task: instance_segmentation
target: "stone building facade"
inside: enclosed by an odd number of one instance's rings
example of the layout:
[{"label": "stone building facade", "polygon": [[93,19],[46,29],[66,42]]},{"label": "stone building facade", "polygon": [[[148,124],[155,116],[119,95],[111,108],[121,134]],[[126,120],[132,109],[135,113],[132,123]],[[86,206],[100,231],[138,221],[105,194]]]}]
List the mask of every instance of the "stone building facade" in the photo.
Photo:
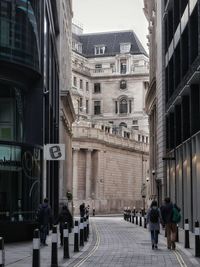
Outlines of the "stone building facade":
[{"label": "stone building facade", "polygon": [[144,202],[141,191],[146,182],[148,175],[148,144],[142,143],[129,139],[107,133],[103,130],[99,129],[81,126],[75,126],[73,129],[73,196],[75,210],[75,214],[79,212],[79,207],[80,203],[84,202],[92,208],[95,208],[97,213],[108,213],[121,212],[125,206],[133,208],[134,206],[138,209],[143,208]]},{"label": "stone building facade", "polygon": [[163,63],[161,59],[163,54],[163,42],[161,16],[161,12],[162,8],[161,1],[151,0],[144,0],[144,12],[149,24],[148,30],[149,28],[148,40],[149,50],[150,72],[150,76],[149,87],[146,96],[146,110],[149,117],[150,145],[150,164],[149,168],[150,184],[150,197],[151,199],[155,198],[158,199],[160,205],[164,195],[165,173],[166,173],[163,160],[162,160],[166,153],[164,144],[165,142],[165,122],[163,118],[165,110],[164,96],[162,88],[163,88],[163,69],[162,65]]},{"label": "stone building facade", "polygon": [[136,35],[133,31],[127,31],[111,32],[87,34],[83,34],[81,29],[74,25],[72,26],[76,28],[76,34],[73,34],[72,49],[73,47],[72,60],[72,89],[75,111],[79,119],[91,120],[94,123],[98,122],[108,126],[109,130],[113,133],[120,134],[125,137],[131,136],[140,141],[148,142],[148,118],[145,112],[145,96],[148,85],[148,75],[149,71],[148,62],[148,57]]},{"label": "stone building facade", "polygon": [[148,85],[148,56],[137,37],[133,31],[126,31],[84,34],[80,27],[73,25],[72,58],[72,87],[73,101],[77,118],[73,128],[73,194],[74,198],[75,212],[78,212],[79,203],[83,201],[95,208],[98,213],[120,212],[124,206],[136,206],[140,208],[145,204],[142,198],[141,190],[146,188],[146,181],[148,169],[148,145],[149,141],[148,130],[148,120],[145,110],[145,96]]}]

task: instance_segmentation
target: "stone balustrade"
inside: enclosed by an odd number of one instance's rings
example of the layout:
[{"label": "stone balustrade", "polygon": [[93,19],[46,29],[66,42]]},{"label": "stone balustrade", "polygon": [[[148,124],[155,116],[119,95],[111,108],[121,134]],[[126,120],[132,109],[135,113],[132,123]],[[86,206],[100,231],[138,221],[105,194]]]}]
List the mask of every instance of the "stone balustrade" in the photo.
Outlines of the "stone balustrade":
[{"label": "stone balustrade", "polygon": [[74,126],[73,129],[73,138],[76,139],[76,138],[96,139],[99,143],[99,141],[102,142],[102,141],[108,144],[115,146],[119,146],[123,148],[130,149],[147,153],[149,152],[149,145],[145,143],[139,142],[135,140],[121,137],[122,136],[119,136],[107,133],[104,131],[100,129],[87,127],[79,126]]}]

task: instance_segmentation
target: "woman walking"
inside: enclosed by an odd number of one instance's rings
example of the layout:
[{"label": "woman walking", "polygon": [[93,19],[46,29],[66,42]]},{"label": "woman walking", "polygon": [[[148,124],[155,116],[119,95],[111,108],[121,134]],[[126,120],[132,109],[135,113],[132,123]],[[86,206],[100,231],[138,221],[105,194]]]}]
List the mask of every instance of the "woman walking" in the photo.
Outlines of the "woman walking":
[{"label": "woman walking", "polygon": [[162,221],[161,213],[159,208],[158,207],[157,201],[153,200],[151,204],[150,208],[147,213],[147,223],[149,226],[149,230],[151,233],[152,250],[153,248],[158,249],[158,235],[160,231],[160,224]]}]

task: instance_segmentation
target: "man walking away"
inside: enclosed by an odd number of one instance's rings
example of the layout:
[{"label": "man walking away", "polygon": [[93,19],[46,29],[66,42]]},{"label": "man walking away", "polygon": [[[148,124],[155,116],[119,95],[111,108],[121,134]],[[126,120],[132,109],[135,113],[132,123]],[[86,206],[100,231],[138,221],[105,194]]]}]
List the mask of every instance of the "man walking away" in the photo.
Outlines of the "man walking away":
[{"label": "man walking away", "polygon": [[157,201],[153,200],[151,204],[150,208],[147,213],[147,223],[149,226],[149,230],[151,234],[152,249],[158,249],[158,236],[160,229],[160,224],[162,221],[161,213],[159,207],[158,209]]},{"label": "man walking away", "polygon": [[43,204],[40,204],[38,212],[38,219],[40,231],[40,235],[41,245],[47,246],[46,242],[46,238],[48,233],[49,228],[49,224],[52,224],[52,215],[50,206],[48,204],[48,200],[49,199],[45,198]]},{"label": "man walking away", "polygon": [[[174,206],[169,197],[166,197],[165,199],[165,203],[162,207],[161,212],[162,218],[166,228],[167,241],[167,245],[168,249],[170,249],[175,250],[176,246],[175,243],[177,231],[177,222],[174,222],[173,219],[173,210]],[[176,208],[180,210],[176,205]]]},{"label": "man walking away", "polygon": [[71,228],[73,227],[73,219],[71,214],[66,205],[65,204],[62,208],[62,210],[59,215],[58,218],[57,223],[61,224],[59,225],[60,233],[60,245],[63,246],[63,234],[65,222],[67,222],[68,226],[69,232],[71,232]]}]

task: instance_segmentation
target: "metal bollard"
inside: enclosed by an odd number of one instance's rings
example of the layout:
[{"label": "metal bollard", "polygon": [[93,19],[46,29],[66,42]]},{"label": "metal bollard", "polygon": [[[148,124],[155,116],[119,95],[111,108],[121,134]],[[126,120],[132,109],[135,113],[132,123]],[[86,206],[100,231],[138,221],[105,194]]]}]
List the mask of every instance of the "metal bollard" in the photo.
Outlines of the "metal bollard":
[{"label": "metal bollard", "polygon": [[89,215],[86,216],[87,230],[87,238],[89,238]]},{"label": "metal bollard", "polygon": [[5,265],[5,257],[4,244],[4,240],[1,236],[0,238],[0,267],[4,267]]},{"label": "metal bollard", "polygon": [[86,217],[84,217],[84,242],[87,242],[87,228]]},{"label": "metal bollard", "polygon": [[58,258],[57,245],[58,241],[57,230],[57,226],[55,225],[53,226],[52,235],[52,241],[51,256],[51,267],[58,267]]},{"label": "metal bollard", "polygon": [[199,221],[196,221],[195,224],[195,257],[200,257],[200,236],[199,225]]},{"label": "metal bollard", "polygon": [[179,225],[177,223],[176,234],[176,242],[179,242]]},{"label": "metal bollard", "polygon": [[142,226],[142,214],[140,212],[139,222],[139,226]]},{"label": "metal bollard", "polygon": [[80,246],[84,246],[84,218],[81,218],[80,221]]},{"label": "metal bollard", "polygon": [[79,224],[78,220],[75,220],[74,235],[74,252],[79,252]]},{"label": "metal bollard", "polygon": [[33,244],[33,252],[32,263],[32,267],[40,267],[40,236],[39,229],[35,229],[34,231]]},{"label": "metal bollard", "polygon": [[136,210],[136,225],[138,225],[138,214]]},{"label": "metal bollard", "polygon": [[187,219],[185,219],[185,227],[184,225],[185,233],[185,248],[190,248],[189,237],[189,220]]},{"label": "metal bollard", "polygon": [[145,212],[144,219],[144,228],[147,228],[147,219],[146,214]]},{"label": "metal bollard", "polygon": [[64,259],[69,258],[70,258],[69,253],[69,233],[68,226],[67,222],[64,223],[63,238],[63,257]]}]

